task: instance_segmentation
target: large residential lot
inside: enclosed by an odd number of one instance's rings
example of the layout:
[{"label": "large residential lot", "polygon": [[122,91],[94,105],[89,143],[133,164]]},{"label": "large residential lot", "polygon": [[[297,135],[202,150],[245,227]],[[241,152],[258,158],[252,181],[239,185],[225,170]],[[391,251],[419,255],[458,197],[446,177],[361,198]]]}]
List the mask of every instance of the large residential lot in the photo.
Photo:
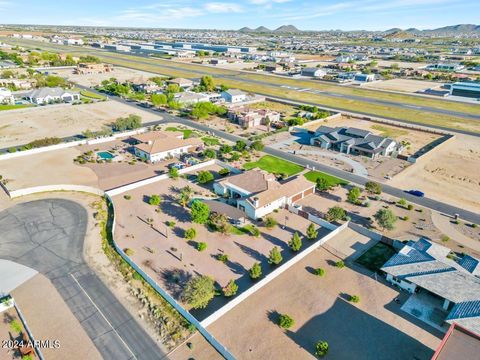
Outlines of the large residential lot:
[{"label": "large residential lot", "polygon": [[92,131],[97,131],[110,124],[120,117],[124,117],[130,114],[136,114],[141,116],[143,122],[151,121],[159,117],[151,113],[114,101],[108,101],[79,105],[52,105],[41,107],[29,108],[10,111],[3,111],[0,118],[0,148],[5,148],[17,145],[24,145],[34,140],[49,137],[65,137],[77,135],[88,129]]},{"label": "large residential lot", "polygon": [[154,76],[158,76],[158,74],[151,73],[143,71],[130,69],[121,67],[114,67],[113,71],[109,72],[102,73],[82,74],[75,74],[72,69],[58,69],[54,70],[54,73],[60,76],[65,77],[70,81],[84,86],[95,86],[99,84],[104,80],[107,80],[111,78],[115,78],[121,82],[130,81],[134,79],[139,79],[143,78],[145,80]]},{"label": "large residential lot", "polygon": [[[435,330],[417,322],[414,318],[400,311],[400,305],[393,301],[399,296],[402,304],[406,297],[399,292],[363,273],[361,268],[336,268],[330,264],[339,260],[321,247],[291,268],[215,322],[208,328],[238,359],[314,359],[315,342],[322,340],[329,342],[329,352],[325,359],[430,359],[441,338],[433,334]],[[289,330],[283,330],[277,325],[278,315],[287,313],[295,320],[295,325]],[[324,278],[311,274],[312,268],[323,267],[326,271]],[[362,299],[356,304],[349,303],[345,298],[354,294]],[[334,244],[336,238],[329,241]]]},{"label": "large residential lot", "polygon": [[392,185],[407,189],[413,188],[422,190],[429,197],[477,212],[480,212],[480,171],[478,170],[480,166],[480,139],[476,137],[457,135],[455,139],[451,140],[441,148],[434,150],[429,157],[402,172],[389,182]]},{"label": "large residential lot", "polygon": [[[233,278],[242,291],[253,284],[247,272],[255,262],[262,263],[264,276],[274,268],[267,264],[269,251],[276,246],[280,247],[285,262],[295,255],[287,246],[295,230],[303,237],[310,222],[299,216],[283,210],[269,214],[280,224],[269,230],[257,223],[260,233],[258,237],[247,234],[243,231],[238,231],[228,234],[213,231],[204,225],[191,223],[190,210],[181,206],[177,201],[182,188],[189,186],[193,191],[193,198],[203,198],[213,196],[208,189],[183,179],[167,179],[113,197],[116,214],[116,238],[120,247],[132,250],[132,259],[163,287],[179,300],[185,283],[196,274],[211,275],[222,288]],[[201,319],[226,302],[223,297],[216,297],[205,310],[194,312]],[[149,197],[158,193],[163,199],[159,207],[147,204]],[[194,240],[184,239],[185,231],[190,228],[194,228],[197,234]],[[221,167],[214,165],[201,169],[217,173]],[[208,247],[203,251],[197,251],[198,242],[205,242]],[[319,239],[330,231],[319,227]],[[228,255],[228,260],[224,262],[218,260],[217,255]],[[313,243],[304,238],[303,248]]]}]

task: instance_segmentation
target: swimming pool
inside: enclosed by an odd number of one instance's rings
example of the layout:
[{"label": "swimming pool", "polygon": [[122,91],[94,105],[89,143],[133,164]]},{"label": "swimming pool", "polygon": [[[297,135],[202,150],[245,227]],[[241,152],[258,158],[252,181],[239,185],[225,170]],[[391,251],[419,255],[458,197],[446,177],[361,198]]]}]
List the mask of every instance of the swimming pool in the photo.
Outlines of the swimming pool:
[{"label": "swimming pool", "polygon": [[100,158],[105,159],[113,159],[115,156],[109,152],[103,151],[105,152],[98,152],[97,154]]}]

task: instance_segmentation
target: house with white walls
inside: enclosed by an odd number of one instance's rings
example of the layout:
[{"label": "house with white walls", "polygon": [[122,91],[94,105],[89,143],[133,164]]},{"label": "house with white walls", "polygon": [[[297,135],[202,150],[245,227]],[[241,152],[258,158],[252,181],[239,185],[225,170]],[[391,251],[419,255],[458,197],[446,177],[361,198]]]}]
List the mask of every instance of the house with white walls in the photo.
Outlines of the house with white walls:
[{"label": "house with white walls", "polygon": [[203,145],[203,142],[198,138],[192,138],[184,139],[184,132],[154,131],[150,132],[134,135],[131,140],[136,144],[132,147],[135,155],[151,163],[157,162],[194,151]]},{"label": "house with white walls", "polygon": [[286,205],[291,205],[309,195],[315,193],[315,184],[309,181],[302,175],[297,176],[291,179],[281,182],[277,181],[275,175],[259,169],[252,169],[239,174],[230,176],[224,179],[219,180],[214,183],[214,191],[219,195],[227,199],[228,202],[244,212],[250,218],[255,220],[261,218]]}]

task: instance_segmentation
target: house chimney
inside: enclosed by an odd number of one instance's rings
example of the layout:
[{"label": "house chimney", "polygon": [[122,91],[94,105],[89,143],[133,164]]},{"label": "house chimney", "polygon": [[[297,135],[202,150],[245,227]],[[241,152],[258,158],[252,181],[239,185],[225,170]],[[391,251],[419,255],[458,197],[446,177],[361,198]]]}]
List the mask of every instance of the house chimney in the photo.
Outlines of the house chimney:
[{"label": "house chimney", "polygon": [[259,206],[259,201],[258,197],[254,197],[253,200],[253,204],[255,207],[256,208],[260,207]]}]

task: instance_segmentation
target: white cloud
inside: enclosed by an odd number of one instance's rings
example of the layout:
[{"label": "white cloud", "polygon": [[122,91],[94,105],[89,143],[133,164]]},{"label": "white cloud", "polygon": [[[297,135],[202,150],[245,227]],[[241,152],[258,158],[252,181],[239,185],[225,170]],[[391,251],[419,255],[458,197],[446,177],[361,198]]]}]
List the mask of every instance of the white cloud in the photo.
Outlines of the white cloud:
[{"label": "white cloud", "polygon": [[250,0],[247,2],[257,5],[271,5],[275,3],[284,3],[292,1],[290,0]]},{"label": "white cloud", "polygon": [[210,2],[212,3],[206,3],[204,7],[208,12],[215,13],[231,13],[229,12],[238,13],[242,12],[245,10],[240,5],[232,3],[214,2]]}]

